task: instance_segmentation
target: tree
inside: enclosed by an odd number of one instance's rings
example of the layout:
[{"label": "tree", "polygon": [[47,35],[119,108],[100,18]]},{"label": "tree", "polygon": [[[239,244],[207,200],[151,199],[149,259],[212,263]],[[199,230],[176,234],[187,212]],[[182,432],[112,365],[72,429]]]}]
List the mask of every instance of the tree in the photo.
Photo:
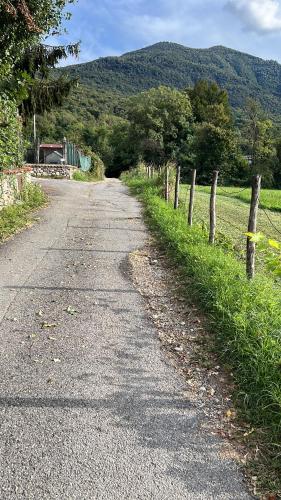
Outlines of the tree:
[{"label": "tree", "polygon": [[69,15],[62,11],[69,0],[20,0],[0,0],[0,62],[0,92],[10,95],[11,99],[15,99],[21,105],[20,110],[21,114],[25,118],[34,113],[40,113],[62,103],[62,99],[68,95],[75,81],[65,78],[49,79],[49,73],[61,59],[71,55],[78,55],[80,45],[76,44],[55,47],[42,44],[42,36],[58,33],[62,20]]},{"label": "tree", "polygon": [[194,118],[197,123],[211,123],[216,126],[223,127],[227,127],[231,125],[232,121],[231,109],[229,103],[228,94],[226,90],[220,88],[215,82],[211,82],[204,80],[200,80],[195,84],[194,88],[188,89],[185,91],[189,97],[191,102]]},{"label": "tree", "polygon": [[203,183],[209,184],[211,180],[213,170],[220,170],[220,179],[227,181],[235,175],[238,167],[245,169],[246,166],[242,159],[238,145],[237,137],[234,131],[216,126],[210,123],[205,123],[196,125],[193,143],[193,150],[195,155],[199,181]]},{"label": "tree", "polygon": [[220,170],[220,177],[227,181],[237,176],[237,170],[241,169],[241,176],[245,177],[246,168],[238,144],[238,135],[234,129],[227,91],[221,88],[214,82],[210,82],[205,80],[201,80],[191,89],[184,91],[189,95],[191,102],[195,121],[192,148],[194,155],[194,163],[198,171],[198,177],[201,182],[209,183],[212,177],[212,170]]},{"label": "tree", "polygon": [[46,111],[50,111],[54,107],[62,105],[64,98],[68,96],[71,90],[77,83],[77,79],[69,79],[63,76],[58,78],[50,77],[50,70],[54,69],[56,65],[61,59],[65,59],[69,56],[78,56],[79,52],[79,44],[75,44],[64,46],[52,46],[36,44],[24,50],[22,57],[17,62],[14,67],[15,74],[20,74],[27,75],[27,80],[25,85],[26,95],[20,106],[20,113],[25,120],[34,114],[41,114]]},{"label": "tree", "polygon": [[244,125],[244,136],[246,140],[244,143],[251,158],[252,167],[257,168],[262,159],[272,155],[273,138],[272,133],[273,129],[273,125],[272,121],[265,117],[259,104],[254,99],[248,99],[246,103]]},{"label": "tree", "polygon": [[0,142],[0,157],[7,160],[2,162],[2,167],[8,165],[12,167],[20,163],[19,156],[15,154],[15,148],[23,154],[21,122],[18,116],[17,108],[19,105],[24,118],[32,113],[49,109],[56,104],[61,104],[63,96],[69,94],[72,82],[65,80],[48,80],[48,71],[63,57],[69,54],[77,53],[78,46],[74,45],[66,47],[46,47],[40,43],[43,36],[53,34],[58,31],[65,15],[63,10],[69,0],[0,0],[0,100],[5,116],[9,114],[9,119],[0,123],[0,136],[6,139]]},{"label": "tree", "polygon": [[251,167],[251,173],[255,174],[256,173],[263,175],[263,180],[268,186],[272,185],[275,165],[276,161],[276,148],[274,142],[274,138],[273,134],[274,130],[272,121],[267,118],[263,113],[259,104],[252,99],[248,99],[246,103],[244,120],[243,133],[244,142],[243,143],[243,148],[250,161]]},{"label": "tree", "polygon": [[189,97],[185,94],[179,91],[163,86],[161,86],[139,94],[131,98],[128,107],[128,118],[131,123],[130,135],[132,144],[134,143],[137,151],[145,160],[160,163],[169,159],[177,159],[183,143],[185,143],[190,132],[192,117],[192,111]]},{"label": "tree", "polygon": [[69,14],[64,12],[64,7],[68,4],[73,2],[73,0],[0,0],[0,59],[1,63],[6,62],[13,64],[20,58],[24,49],[39,41],[42,37],[58,33],[63,19],[69,18]]}]

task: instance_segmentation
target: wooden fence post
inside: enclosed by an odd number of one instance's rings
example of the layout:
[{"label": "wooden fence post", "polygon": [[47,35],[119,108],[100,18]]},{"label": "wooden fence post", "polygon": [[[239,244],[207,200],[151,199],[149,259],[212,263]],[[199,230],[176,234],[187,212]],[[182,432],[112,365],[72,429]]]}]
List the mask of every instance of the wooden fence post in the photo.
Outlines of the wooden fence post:
[{"label": "wooden fence post", "polygon": [[191,227],[192,226],[193,218],[193,214],[194,202],[195,192],[196,176],[197,172],[196,169],[193,169],[192,171],[192,175],[190,191],[189,211],[188,216],[188,223]]},{"label": "wooden fence post", "polygon": [[175,192],[174,209],[178,209],[179,205],[179,199],[180,181],[180,172],[181,170],[180,165],[177,165],[176,174]]},{"label": "wooden fence post", "polygon": [[167,163],[165,170],[165,199],[167,203],[169,200],[169,166]]},{"label": "wooden fence post", "polygon": [[[259,203],[261,184],[261,175],[254,175],[252,181],[252,191],[250,211],[249,217],[248,232],[251,233],[256,233],[257,229],[257,218]],[[247,275],[249,279],[253,279],[255,274],[255,255],[256,245],[252,240],[251,242],[251,237],[247,237],[247,258],[246,267]]]},{"label": "wooden fence post", "polygon": [[210,204],[210,228],[209,239],[209,243],[213,245],[215,243],[216,225],[216,201],[217,187],[219,171],[214,171],[213,173],[213,177],[211,189]]}]

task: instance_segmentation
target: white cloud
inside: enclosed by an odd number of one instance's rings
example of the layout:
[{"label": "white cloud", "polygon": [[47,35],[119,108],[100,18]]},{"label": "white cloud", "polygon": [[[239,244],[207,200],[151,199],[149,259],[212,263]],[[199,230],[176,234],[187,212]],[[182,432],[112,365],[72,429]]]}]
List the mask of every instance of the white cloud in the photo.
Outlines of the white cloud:
[{"label": "white cloud", "polygon": [[281,31],[281,10],[279,1],[275,0],[229,0],[226,5],[227,8],[241,19],[247,29],[260,33],[269,33]]},{"label": "white cloud", "polygon": [[182,37],[186,32],[186,23],[182,20],[178,18],[170,18],[146,15],[138,15],[136,16],[132,16],[126,20],[127,28],[131,31],[135,33],[141,34],[143,38],[146,42],[151,42],[167,40],[173,39],[174,40]]}]

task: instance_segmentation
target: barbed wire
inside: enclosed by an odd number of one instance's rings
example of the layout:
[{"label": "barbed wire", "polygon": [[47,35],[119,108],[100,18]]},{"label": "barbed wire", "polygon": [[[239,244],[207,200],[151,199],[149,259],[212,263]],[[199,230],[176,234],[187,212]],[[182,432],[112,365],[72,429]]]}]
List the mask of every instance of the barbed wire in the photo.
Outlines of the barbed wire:
[{"label": "barbed wire", "polygon": [[262,211],[266,216],[269,222],[276,232],[281,235],[281,232],[277,227],[272,221],[266,210],[264,208],[260,207],[260,208]]},{"label": "barbed wire", "polygon": [[[230,192],[226,190],[220,186],[217,186],[219,190],[224,193],[230,198],[235,196],[250,189],[250,187],[246,187],[234,192]],[[272,220],[268,213],[264,208],[260,206],[260,210],[264,213],[267,219],[274,230],[281,236],[281,231]],[[224,218],[217,214],[217,219],[227,224],[232,227],[236,230],[241,233],[241,238],[243,235],[243,230],[232,222]],[[187,209],[188,201],[188,195],[191,189],[189,185],[182,182],[181,186],[185,186],[186,190],[185,194],[184,201],[182,199],[183,206]],[[171,195],[174,191],[174,186],[170,184],[169,187],[169,200]],[[204,220],[203,222],[205,225],[206,223]],[[219,191],[217,194],[220,195]],[[200,187],[199,185],[195,187]],[[260,198],[259,201],[260,203]]]},{"label": "barbed wire", "polygon": [[238,191],[233,192],[229,192],[221,187],[222,186],[218,186],[218,187],[222,192],[227,194],[229,198],[230,197],[231,197],[241,193],[245,191],[251,189],[248,187],[246,187]]}]

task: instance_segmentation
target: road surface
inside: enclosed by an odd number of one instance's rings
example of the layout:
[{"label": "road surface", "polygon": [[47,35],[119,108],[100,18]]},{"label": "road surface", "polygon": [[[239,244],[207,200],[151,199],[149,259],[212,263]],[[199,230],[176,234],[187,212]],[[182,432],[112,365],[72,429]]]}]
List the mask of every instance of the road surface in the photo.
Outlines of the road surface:
[{"label": "road surface", "polygon": [[146,233],[140,215],[140,206],[117,179],[95,185],[69,181],[43,180],[43,184],[50,196],[50,206],[40,212],[40,221],[31,228],[21,233],[0,247],[0,357],[0,458],[1,462],[0,499],[118,500],[224,499],[250,499],[240,470],[234,462],[223,457],[221,441],[202,428],[201,410],[182,395],[184,385],[179,376],[163,357],[155,329],[146,314],[145,304],[126,273],[127,255],[144,244]]}]

